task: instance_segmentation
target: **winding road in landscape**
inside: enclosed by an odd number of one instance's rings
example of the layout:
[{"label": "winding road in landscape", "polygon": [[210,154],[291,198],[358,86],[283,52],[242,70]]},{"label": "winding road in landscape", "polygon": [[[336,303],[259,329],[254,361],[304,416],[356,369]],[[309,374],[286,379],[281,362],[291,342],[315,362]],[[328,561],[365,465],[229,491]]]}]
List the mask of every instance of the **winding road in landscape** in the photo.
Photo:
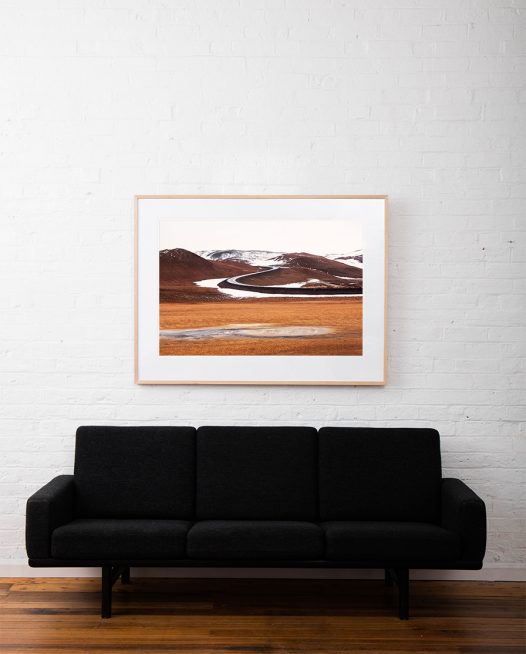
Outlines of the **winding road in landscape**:
[{"label": "winding road in landscape", "polygon": [[221,288],[227,288],[260,293],[275,294],[304,295],[337,295],[362,294],[362,284],[358,287],[332,287],[313,288],[282,286],[263,286],[244,283],[242,279],[253,278],[260,274],[283,270],[283,267],[270,267],[262,271],[253,273],[249,273],[228,278],[218,283],[217,286]]}]

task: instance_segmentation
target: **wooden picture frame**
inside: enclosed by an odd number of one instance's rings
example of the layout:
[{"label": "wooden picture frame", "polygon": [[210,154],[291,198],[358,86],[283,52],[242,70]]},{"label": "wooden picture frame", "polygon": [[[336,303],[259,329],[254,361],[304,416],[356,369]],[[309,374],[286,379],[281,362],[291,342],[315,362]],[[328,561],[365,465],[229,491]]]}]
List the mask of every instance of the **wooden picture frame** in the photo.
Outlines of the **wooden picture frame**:
[{"label": "wooden picture frame", "polygon": [[384,385],[386,378],[387,195],[137,195],[135,201],[135,384],[323,385]]}]

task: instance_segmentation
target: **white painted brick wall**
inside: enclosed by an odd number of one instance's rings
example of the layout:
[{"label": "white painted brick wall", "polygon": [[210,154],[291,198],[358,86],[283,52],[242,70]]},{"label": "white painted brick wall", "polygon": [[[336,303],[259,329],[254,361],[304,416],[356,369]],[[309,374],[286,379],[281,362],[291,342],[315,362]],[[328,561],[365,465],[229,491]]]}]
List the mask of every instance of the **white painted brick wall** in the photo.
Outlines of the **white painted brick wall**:
[{"label": "white painted brick wall", "polygon": [[[435,426],[442,432],[445,474],[462,477],[485,498],[489,511],[489,549],[485,564],[493,577],[513,577],[525,560],[524,505],[526,347],[524,343],[526,242],[525,202],[526,1],[517,0],[198,0],[2,0],[0,7],[0,188],[1,355],[0,364],[0,565],[23,562],[24,503],[29,494],[59,472],[71,472],[74,431],[79,424],[186,424],[219,423],[406,426]],[[132,196],[137,193],[389,193],[391,206],[389,285],[389,384],[384,388],[246,388],[136,387],[132,382]]]}]

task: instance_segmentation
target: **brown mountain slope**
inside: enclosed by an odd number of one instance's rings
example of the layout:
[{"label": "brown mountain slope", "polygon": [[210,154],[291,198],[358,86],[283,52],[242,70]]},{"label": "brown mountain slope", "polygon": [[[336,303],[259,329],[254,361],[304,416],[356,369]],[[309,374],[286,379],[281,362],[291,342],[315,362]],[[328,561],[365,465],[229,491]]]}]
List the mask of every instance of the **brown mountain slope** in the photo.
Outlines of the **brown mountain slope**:
[{"label": "brown mountain slope", "polygon": [[362,269],[317,255],[310,254],[305,252],[299,253],[289,253],[278,256],[274,260],[277,265],[286,265],[290,267],[296,267],[305,268],[310,270],[321,271],[334,275],[354,277],[362,277]]},{"label": "brown mountain slope", "polygon": [[[318,281],[308,283],[307,287],[311,288],[322,287],[343,287],[351,285],[347,279],[342,279],[337,276],[318,270],[296,267],[283,266],[279,269],[267,271],[245,277],[239,282],[257,286],[278,286],[283,284],[298,283],[304,283],[314,279]],[[348,277],[354,277],[351,267],[348,267]],[[359,284],[361,285],[361,278]]]},{"label": "brown mountain slope", "polygon": [[159,251],[159,273],[160,289],[167,289],[174,288],[186,282],[192,282],[207,279],[233,276],[251,272],[256,272],[260,269],[243,262],[221,261],[211,261],[203,258],[186,249],[177,248]]}]

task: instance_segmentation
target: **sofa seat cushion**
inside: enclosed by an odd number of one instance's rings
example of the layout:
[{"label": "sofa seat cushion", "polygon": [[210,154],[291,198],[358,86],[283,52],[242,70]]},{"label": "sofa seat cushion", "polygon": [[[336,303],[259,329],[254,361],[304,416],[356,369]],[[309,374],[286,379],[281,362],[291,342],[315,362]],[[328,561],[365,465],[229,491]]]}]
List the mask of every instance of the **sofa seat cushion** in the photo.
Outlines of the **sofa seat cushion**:
[{"label": "sofa seat cushion", "polygon": [[186,557],[186,537],[190,523],[186,521],[150,519],[77,519],[54,530],[52,534],[51,547],[52,558],[78,559],[181,559]]},{"label": "sofa seat cushion", "polygon": [[323,531],[318,525],[309,522],[291,521],[211,520],[197,522],[189,531],[187,545],[188,558],[197,559],[222,560],[283,560],[302,559],[307,560],[323,558]]},{"label": "sofa seat cushion", "polygon": [[433,524],[404,522],[390,522],[335,521],[322,523],[325,534],[327,560],[378,562],[381,566],[385,561],[395,562],[410,559],[414,561],[438,562],[456,560],[460,555],[460,547],[457,536],[452,532]]}]

